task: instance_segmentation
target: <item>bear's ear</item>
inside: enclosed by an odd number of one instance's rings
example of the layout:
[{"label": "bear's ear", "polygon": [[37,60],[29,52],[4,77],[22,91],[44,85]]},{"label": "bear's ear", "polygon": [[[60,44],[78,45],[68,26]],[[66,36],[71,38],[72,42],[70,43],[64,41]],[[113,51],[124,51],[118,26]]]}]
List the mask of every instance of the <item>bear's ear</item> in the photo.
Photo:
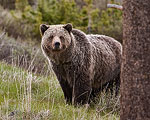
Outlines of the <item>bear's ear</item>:
[{"label": "bear's ear", "polygon": [[46,26],[48,25],[42,24],[41,23],[40,28],[41,35],[43,35],[45,31],[50,27]]},{"label": "bear's ear", "polygon": [[70,33],[72,30],[72,24],[69,23],[63,26],[64,30],[65,29]]}]

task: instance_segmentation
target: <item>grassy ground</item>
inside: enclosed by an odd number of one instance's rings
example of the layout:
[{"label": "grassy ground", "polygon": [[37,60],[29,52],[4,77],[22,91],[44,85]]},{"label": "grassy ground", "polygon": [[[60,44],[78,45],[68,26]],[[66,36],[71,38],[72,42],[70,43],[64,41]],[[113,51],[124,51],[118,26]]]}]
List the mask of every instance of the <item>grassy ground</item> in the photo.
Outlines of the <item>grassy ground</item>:
[{"label": "grassy ground", "polygon": [[103,93],[101,95],[98,99],[99,99],[97,104],[93,104],[90,106],[85,106],[75,107],[72,105],[67,105],[65,102],[62,91],[56,78],[54,75],[48,76],[38,76],[38,75],[27,72],[20,68],[18,68],[14,66],[8,65],[2,62],[0,62],[0,119],[5,120],[5,119],[18,120],[24,119],[33,120],[118,120],[119,118],[119,98],[113,97],[115,96],[110,97],[110,96]]}]

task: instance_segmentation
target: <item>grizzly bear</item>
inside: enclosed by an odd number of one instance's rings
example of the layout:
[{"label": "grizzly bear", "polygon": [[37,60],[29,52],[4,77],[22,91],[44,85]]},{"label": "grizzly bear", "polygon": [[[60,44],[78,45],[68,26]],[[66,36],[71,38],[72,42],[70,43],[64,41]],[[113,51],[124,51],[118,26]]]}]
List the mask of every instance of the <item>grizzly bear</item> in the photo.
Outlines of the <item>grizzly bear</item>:
[{"label": "grizzly bear", "polygon": [[42,24],[40,27],[42,38],[41,47],[44,54],[49,61],[52,66],[53,70],[55,73],[63,91],[66,102],[72,103],[76,105],[77,104],[88,104],[91,99],[97,95],[106,84],[113,84],[113,82],[119,83],[120,79],[120,71],[121,55],[122,47],[120,43],[114,39],[110,37],[102,35],[87,35],[83,32],[77,29],[73,29],[72,25],[68,23],[64,25],[48,25]]}]

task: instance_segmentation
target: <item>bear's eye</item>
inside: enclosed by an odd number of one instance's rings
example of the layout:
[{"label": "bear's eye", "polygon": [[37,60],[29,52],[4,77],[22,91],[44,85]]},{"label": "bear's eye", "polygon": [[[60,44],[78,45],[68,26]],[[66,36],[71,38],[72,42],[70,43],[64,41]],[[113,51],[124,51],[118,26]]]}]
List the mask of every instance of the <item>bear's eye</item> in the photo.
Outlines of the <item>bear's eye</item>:
[{"label": "bear's eye", "polygon": [[59,37],[61,38],[59,39],[64,40],[64,37],[62,36]]},{"label": "bear's eye", "polygon": [[49,38],[49,39],[53,39],[54,36],[52,34]]}]

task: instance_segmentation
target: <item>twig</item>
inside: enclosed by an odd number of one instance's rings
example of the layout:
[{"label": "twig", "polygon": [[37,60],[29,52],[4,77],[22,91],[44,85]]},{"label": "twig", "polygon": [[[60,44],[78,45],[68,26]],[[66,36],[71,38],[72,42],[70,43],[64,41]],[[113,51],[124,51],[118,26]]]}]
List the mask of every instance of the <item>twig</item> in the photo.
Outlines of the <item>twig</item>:
[{"label": "twig", "polygon": [[4,32],[0,35],[0,39],[2,39],[5,34],[5,32]]},{"label": "twig", "polygon": [[121,5],[111,4],[107,4],[107,8],[113,8],[121,10],[123,10],[123,7]]}]

